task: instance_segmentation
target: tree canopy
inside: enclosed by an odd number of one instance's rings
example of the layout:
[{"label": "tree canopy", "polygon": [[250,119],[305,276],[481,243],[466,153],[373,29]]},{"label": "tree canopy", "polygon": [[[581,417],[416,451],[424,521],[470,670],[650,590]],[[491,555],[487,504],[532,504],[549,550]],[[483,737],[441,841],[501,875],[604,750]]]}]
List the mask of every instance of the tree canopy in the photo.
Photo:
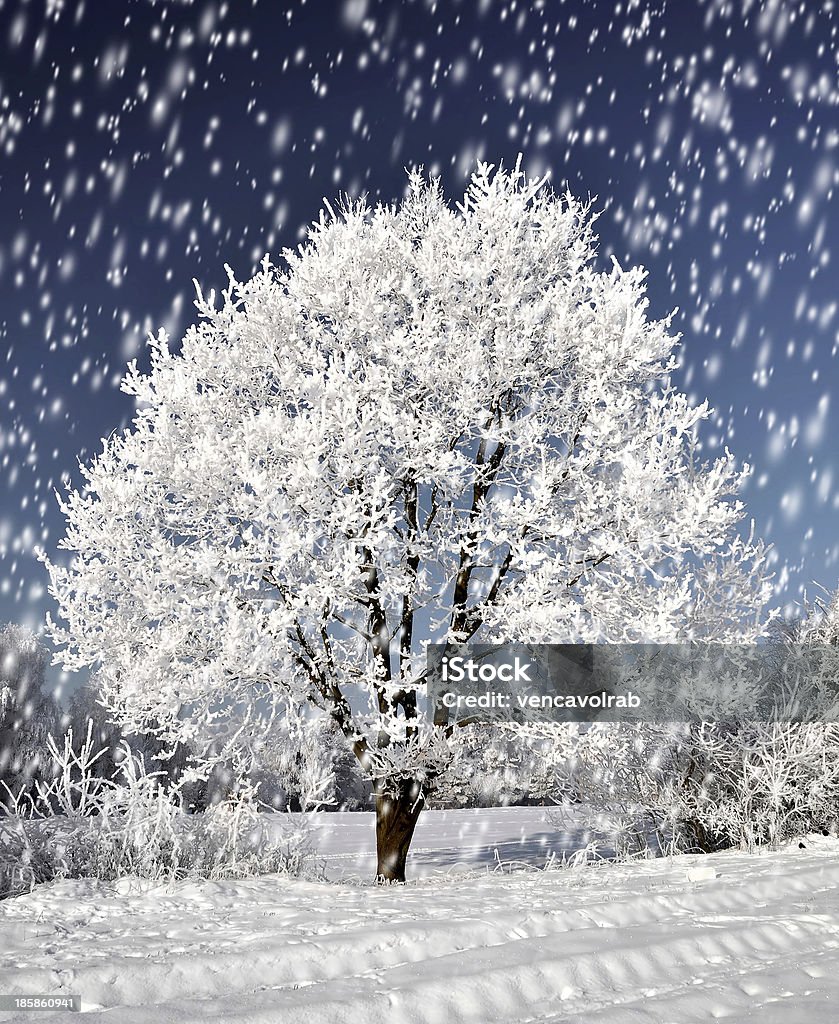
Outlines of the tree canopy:
[{"label": "tree canopy", "polygon": [[748,639],[760,634],[768,588],[761,547],[738,532],[744,506],[735,497],[745,472],[730,453],[706,462],[699,457],[696,429],[709,412],[672,386],[675,343],[668,319],[649,319],[643,269],[597,269],[591,209],[568,194],[559,198],[541,181],[481,163],[458,206],[448,206],[439,183],[413,171],[402,202],[372,208],[363,200],[327,205],[302,245],[242,283],[231,272],[220,302],[197,291],[198,319],[175,352],[162,330],[152,341],[149,373],[131,364],[122,388],[137,401],[135,421],[84,468],[85,487],[63,498],[71,565],[47,564],[63,625],[51,624],[68,668],[98,665],[113,704],[128,721],[152,715],[193,741],[209,726],[252,746],[259,731],[240,714],[264,701],[318,709],[333,719],[379,785],[429,787],[449,762],[455,738],[421,715],[426,641],[663,642],[687,638]]}]

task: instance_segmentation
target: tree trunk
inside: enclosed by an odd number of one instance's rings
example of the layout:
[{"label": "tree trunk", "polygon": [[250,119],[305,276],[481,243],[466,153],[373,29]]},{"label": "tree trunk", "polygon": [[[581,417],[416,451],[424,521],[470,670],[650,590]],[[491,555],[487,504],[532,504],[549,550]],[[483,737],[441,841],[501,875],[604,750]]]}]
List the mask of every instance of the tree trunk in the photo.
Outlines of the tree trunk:
[{"label": "tree trunk", "polygon": [[377,784],[375,793],[376,811],[377,880],[381,884],[405,882],[405,870],[408,850],[424,801],[419,795],[420,789],[419,783],[410,780],[396,784],[396,789],[385,789],[383,784]]}]

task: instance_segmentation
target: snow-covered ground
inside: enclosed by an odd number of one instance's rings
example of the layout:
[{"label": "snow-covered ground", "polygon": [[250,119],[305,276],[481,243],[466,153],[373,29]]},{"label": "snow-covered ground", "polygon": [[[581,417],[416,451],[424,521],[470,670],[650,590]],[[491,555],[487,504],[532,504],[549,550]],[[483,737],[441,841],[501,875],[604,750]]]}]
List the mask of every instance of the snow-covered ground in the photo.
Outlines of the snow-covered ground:
[{"label": "snow-covered ground", "polygon": [[[513,807],[470,810],[427,811],[420,816],[409,855],[409,876],[415,879],[472,871],[500,865],[509,868],[544,868],[551,858],[558,858],[585,845],[584,829],[557,826],[557,812],[548,808]],[[329,879],[339,881],[352,879],[369,880],[376,874],[374,814],[358,813],[310,814],[308,822],[321,867]]]},{"label": "snow-covered ground", "polygon": [[[427,813],[418,838],[411,885],[381,890],[351,877],[370,868],[364,848],[372,836],[372,818],[363,815],[323,816],[321,844],[329,872],[346,880],[316,883],[269,876],[242,882],[123,883],[60,882],[0,904],[0,993],[80,994],[89,1020],[127,1024],[176,1024],[236,1022],[283,1024],[430,1024],[539,1022],[543,1024],[682,1024],[718,1020],[772,1024],[835,1024],[839,1019],[839,840],[810,838],[785,850],[752,857],[735,853],[563,870],[492,871],[496,846],[504,859],[544,863],[546,852],[560,843],[539,809]],[[37,1019],[77,1021],[75,1015],[42,1013]],[[33,1021],[32,1014],[6,1014],[2,1020]]]}]

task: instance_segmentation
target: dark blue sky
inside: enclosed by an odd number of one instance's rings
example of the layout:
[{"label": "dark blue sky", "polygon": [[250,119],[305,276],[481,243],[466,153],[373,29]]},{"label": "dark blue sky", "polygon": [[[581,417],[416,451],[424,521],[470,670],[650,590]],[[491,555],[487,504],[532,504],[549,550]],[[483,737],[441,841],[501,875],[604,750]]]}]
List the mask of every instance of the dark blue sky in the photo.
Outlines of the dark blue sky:
[{"label": "dark blue sky", "polygon": [[296,243],[326,197],[363,191],[389,200],[402,194],[406,164],[424,163],[457,199],[476,158],[512,163],[521,151],[531,172],[550,171],[555,188],[597,197],[602,255],[649,268],[652,316],[680,307],[675,326],[684,333],[678,385],[718,410],[703,435],[709,456],[726,444],[756,471],[744,496],[759,533],[774,544],[779,603],[798,601],[816,582],[833,589],[839,575],[839,460],[836,456],[837,301],[836,270],[839,115],[837,18],[832,1],[743,0],[460,2],[205,0],[0,0],[0,618],[38,627],[49,604],[45,574],[31,552],[38,543],[53,551],[63,529],[52,491],[101,445],[100,439],[129,421],[133,406],[116,388],[127,359],[144,358],[144,333],[163,324],[178,337],[191,315],[193,276],[206,288],[223,284],[225,261],[242,277],[252,272],[262,255]]}]

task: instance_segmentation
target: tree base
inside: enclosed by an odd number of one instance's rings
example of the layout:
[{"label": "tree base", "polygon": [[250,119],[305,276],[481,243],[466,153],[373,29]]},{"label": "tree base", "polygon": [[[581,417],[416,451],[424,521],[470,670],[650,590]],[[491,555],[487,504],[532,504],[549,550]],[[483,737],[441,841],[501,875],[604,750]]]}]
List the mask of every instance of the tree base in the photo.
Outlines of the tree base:
[{"label": "tree base", "polygon": [[378,885],[404,884],[407,879],[405,874],[408,851],[424,801],[420,796],[420,784],[414,780],[409,780],[393,788],[376,787],[376,832],[377,860],[376,881]]}]

